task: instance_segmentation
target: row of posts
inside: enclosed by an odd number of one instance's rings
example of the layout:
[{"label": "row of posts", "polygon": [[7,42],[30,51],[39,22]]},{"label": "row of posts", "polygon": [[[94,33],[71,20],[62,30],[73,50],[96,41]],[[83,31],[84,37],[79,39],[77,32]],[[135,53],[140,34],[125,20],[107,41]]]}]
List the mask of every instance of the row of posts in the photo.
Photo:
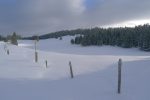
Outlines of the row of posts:
[{"label": "row of posts", "polygon": [[[121,78],[122,64],[122,59],[119,59],[118,64],[118,84],[117,93],[120,94],[121,92]],[[35,42],[35,62],[38,62],[38,58],[37,45],[38,39],[36,39]],[[72,80],[74,77],[73,70],[72,66],[71,61],[69,61],[70,73]],[[8,55],[9,55],[9,49],[6,49],[8,48],[4,46],[4,48]],[[48,63],[46,59],[45,61],[45,63],[46,69],[48,67]]]},{"label": "row of posts", "polygon": [[[121,74],[122,70],[122,59],[119,59],[118,64],[118,82],[117,93],[120,94],[121,92],[121,80],[122,76],[121,78],[122,72]],[[74,78],[72,66],[71,61],[69,61],[70,72],[71,78]]]}]

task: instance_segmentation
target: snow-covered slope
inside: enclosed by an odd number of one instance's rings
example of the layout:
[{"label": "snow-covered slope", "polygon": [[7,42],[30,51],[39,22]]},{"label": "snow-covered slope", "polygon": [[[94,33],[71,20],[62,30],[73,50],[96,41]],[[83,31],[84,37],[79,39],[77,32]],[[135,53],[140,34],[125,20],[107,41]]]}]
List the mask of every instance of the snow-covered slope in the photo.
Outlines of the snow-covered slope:
[{"label": "snow-covered slope", "polygon": [[[70,41],[70,37],[63,37],[63,40],[52,39],[44,40],[39,41],[38,46],[39,59],[38,63],[34,63],[34,47],[33,49],[34,41],[19,41],[19,47],[10,45],[8,47],[10,51],[10,55],[7,55],[4,49],[4,43],[0,41],[0,99],[3,100],[64,100],[142,100],[149,100],[150,98],[149,94],[150,90],[149,84],[150,84],[149,76],[150,74],[150,56],[149,52],[144,52],[139,50],[135,48],[129,49],[122,49],[124,48],[106,46],[100,47],[83,47],[76,45],[71,45],[69,41]],[[117,93],[117,62],[120,57],[123,61],[122,92],[119,96]],[[75,79],[70,79],[69,62],[70,60],[72,63]],[[48,68],[45,67],[45,60],[49,61],[48,62]]]}]

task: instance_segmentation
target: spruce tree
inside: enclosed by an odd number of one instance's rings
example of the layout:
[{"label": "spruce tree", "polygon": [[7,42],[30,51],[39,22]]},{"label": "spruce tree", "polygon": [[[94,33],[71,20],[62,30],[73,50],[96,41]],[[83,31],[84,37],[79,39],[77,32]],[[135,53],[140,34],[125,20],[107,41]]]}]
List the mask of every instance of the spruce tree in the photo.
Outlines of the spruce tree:
[{"label": "spruce tree", "polygon": [[14,32],[12,36],[11,37],[11,44],[16,45],[18,45],[17,38],[17,36],[15,32]]},{"label": "spruce tree", "polygon": [[74,39],[71,39],[71,44],[74,44],[75,43]]}]

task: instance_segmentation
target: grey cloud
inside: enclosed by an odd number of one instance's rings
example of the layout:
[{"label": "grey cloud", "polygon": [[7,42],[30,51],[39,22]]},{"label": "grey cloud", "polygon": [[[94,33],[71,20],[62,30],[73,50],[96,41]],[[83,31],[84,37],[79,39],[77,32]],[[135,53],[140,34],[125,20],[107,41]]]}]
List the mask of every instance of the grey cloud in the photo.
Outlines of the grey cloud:
[{"label": "grey cloud", "polygon": [[42,34],[65,29],[86,28],[97,26],[101,26],[118,23],[130,20],[142,19],[149,18],[150,20],[150,10],[149,12],[150,5],[150,1],[148,0],[97,0],[96,6],[92,8],[92,9],[85,6],[84,3],[85,0],[14,0],[17,1],[11,4],[5,3],[5,5],[1,4],[0,5],[4,5],[0,7],[0,34],[6,34],[15,31],[23,35]]}]

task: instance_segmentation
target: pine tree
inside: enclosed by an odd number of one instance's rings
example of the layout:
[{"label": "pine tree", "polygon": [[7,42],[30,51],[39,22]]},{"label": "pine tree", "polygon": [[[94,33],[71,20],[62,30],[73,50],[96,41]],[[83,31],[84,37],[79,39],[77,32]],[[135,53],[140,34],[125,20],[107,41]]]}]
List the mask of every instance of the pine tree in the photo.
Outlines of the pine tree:
[{"label": "pine tree", "polygon": [[74,39],[71,39],[71,44],[74,44],[75,43]]},{"label": "pine tree", "polygon": [[17,38],[17,36],[15,32],[14,32],[12,36],[11,37],[11,44],[16,45],[18,45]]}]

